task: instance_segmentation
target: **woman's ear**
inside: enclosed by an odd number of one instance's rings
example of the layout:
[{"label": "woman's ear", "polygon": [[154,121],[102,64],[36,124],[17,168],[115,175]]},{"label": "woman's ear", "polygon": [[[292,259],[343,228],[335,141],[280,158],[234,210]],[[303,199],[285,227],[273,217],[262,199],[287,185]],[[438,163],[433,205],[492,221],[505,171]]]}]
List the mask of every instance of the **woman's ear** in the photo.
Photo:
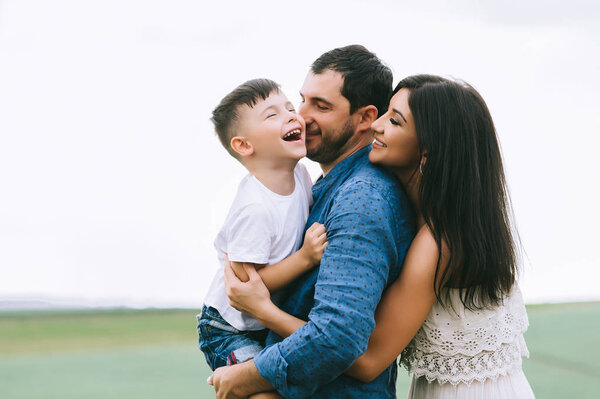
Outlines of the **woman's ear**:
[{"label": "woman's ear", "polygon": [[419,163],[419,171],[422,176],[423,174],[423,166],[426,164],[427,160],[427,155],[428,155],[426,151],[424,151],[423,153],[422,151],[421,157]]},{"label": "woman's ear", "polygon": [[240,136],[236,136],[231,139],[230,144],[233,150],[241,156],[243,157],[252,155],[254,151],[252,144],[244,137]]},{"label": "woman's ear", "polygon": [[359,108],[361,109],[357,110],[357,114],[360,118],[358,122],[357,131],[363,131],[371,129],[371,125],[376,119],[377,121],[378,113],[377,108],[373,105],[369,105]]}]

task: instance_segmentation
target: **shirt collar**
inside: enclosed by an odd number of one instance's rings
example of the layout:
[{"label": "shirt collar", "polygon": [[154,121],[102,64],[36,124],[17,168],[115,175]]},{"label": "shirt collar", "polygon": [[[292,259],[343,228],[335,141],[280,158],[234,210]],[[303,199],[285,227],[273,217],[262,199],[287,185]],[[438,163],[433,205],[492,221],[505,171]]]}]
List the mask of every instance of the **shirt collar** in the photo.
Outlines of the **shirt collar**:
[{"label": "shirt collar", "polygon": [[325,195],[345,181],[347,177],[351,174],[355,167],[369,162],[368,155],[371,149],[371,145],[368,146],[352,154],[334,166],[324,178],[322,174],[315,183],[312,188],[313,197],[316,201],[320,196]]}]

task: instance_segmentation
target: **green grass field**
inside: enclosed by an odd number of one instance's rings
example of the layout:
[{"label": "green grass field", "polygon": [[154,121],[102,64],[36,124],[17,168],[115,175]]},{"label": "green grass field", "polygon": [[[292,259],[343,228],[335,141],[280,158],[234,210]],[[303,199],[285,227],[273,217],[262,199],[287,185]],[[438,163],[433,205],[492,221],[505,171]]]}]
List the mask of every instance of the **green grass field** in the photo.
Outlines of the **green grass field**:
[{"label": "green grass field", "polygon": [[[196,345],[195,314],[193,310],[115,310],[109,311],[0,312],[0,399],[67,399],[124,398],[133,399],[172,398],[213,398],[212,388],[205,383],[210,371]],[[525,336],[532,356],[523,365],[537,398],[598,398],[600,394],[600,303],[582,303],[535,306],[528,306],[531,327]],[[398,398],[405,397],[410,379],[402,368],[398,382]]]}]

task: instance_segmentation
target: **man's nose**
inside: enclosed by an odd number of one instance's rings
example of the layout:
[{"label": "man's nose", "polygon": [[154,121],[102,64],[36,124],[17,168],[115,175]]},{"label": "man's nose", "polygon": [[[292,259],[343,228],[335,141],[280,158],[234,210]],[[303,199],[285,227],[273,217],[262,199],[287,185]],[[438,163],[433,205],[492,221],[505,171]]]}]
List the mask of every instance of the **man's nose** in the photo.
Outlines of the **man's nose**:
[{"label": "man's nose", "polygon": [[305,121],[307,124],[312,122],[313,120],[310,115],[310,113],[308,109],[309,108],[303,105],[305,104],[300,104],[298,111],[298,114],[302,117],[303,117]]}]

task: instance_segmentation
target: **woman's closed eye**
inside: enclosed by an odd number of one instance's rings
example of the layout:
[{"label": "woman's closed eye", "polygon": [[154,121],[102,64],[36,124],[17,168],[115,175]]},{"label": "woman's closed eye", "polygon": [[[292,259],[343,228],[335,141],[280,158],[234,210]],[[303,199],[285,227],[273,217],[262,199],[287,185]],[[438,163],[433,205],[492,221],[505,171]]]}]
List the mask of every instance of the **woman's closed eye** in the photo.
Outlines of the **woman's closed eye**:
[{"label": "woman's closed eye", "polygon": [[402,126],[402,124],[398,121],[393,118],[390,118],[390,121],[392,125],[398,126]]}]

